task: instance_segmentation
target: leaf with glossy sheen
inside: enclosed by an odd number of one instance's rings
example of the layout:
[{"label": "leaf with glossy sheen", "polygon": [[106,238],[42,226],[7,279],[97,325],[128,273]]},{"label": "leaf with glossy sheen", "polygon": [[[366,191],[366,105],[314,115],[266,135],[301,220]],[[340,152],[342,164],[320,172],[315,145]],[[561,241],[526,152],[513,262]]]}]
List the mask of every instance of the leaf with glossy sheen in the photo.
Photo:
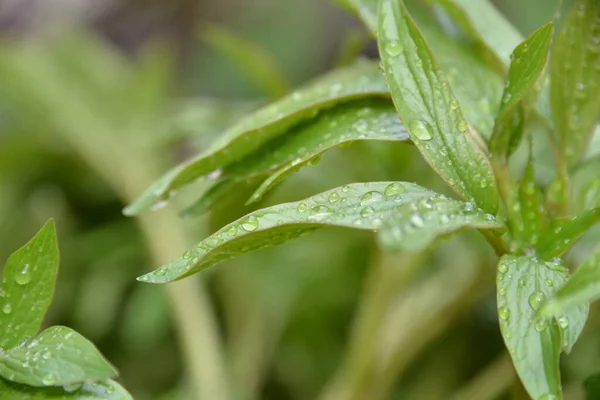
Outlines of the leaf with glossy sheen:
[{"label": "leaf with glossy sheen", "polygon": [[600,2],[593,0],[578,0],[574,4],[557,36],[553,49],[551,64],[551,103],[552,115],[562,143],[561,149],[570,166],[576,164],[587,150],[587,145],[593,133],[597,121],[600,116],[600,97],[598,93],[600,89]]},{"label": "leaf with glossy sheen", "polygon": [[174,168],[148,188],[144,194],[123,211],[128,215],[133,215],[168,199],[175,190],[245,157],[258,149],[269,141],[281,135],[300,122],[313,118],[321,111],[337,104],[354,99],[370,97],[389,97],[387,86],[376,63],[360,60],[351,66],[336,70],[324,76],[283,98],[254,112],[228,129],[214,145],[204,153]]},{"label": "leaf with glossy sheen", "polygon": [[600,207],[595,209],[587,210],[578,215],[573,217],[556,219],[552,221],[547,233],[541,238],[536,247],[537,253],[544,258],[549,258],[562,255],[573,245],[576,240],[580,237],[591,227],[600,221]]},{"label": "leaf with glossy sheen", "polygon": [[[282,204],[256,211],[222,228],[187,252],[179,259],[139,278],[142,282],[162,283],[172,281],[198,272],[211,266],[244,253],[279,244],[306,234],[316,229],[327,226],[345,227],[364,230],[376,230],[381,228],[385,222],[398,213],[397,223],[401,225],[412,223],[415,228],[414,234],[432,237],[437,232],[442,234],[466,226],[471,226],[483,229],[499,229],[503,226],[495,220],[494,216],[486,214],[471,204],[469,209],[462,208],[461,215],[449,216],[447,223],[440,211],[445,207],[452,211],[460,212],[454,204],[463,204],[414,184],[402,182],[374,182],[370,183],[356,183],[324,192],[301,201]],[[409,214],[406,207],[412,207]],[[425,245],[422,241],[418,245]]]},{"label": "leaf with glossy sheen", "polygon": [[560,315],[579,306],[586,305],[600,298],[600,252],[598,252],[582,263],[576,271],[570,278],[565,285],[561,287],[543,308],[543,312],[547,314]]},{"label": "leaf with glossy sheen", "polygon": [[489,49],[503,65],[508,66],[510,62],[510,56],[514,49],[523,39],[518,31],[494,6],[489,0],[435,0],[435,3],[440,4],[458,25],[474,40]]},{"label": "leaf with glossy sheen", "polygon": [[284,135],[270,142],[251,155],[223,169],[221,176],[223,181],[219,183],[196,203],[183,213],[187,215],[205,212],[210,204],[209,200],[235,186],[237,182],[252,180],[270,175],[250,198],[249,202],[257,201],[270,189],[290,174],[298,170],[303,166],[312,163],[325,152],[337,146],[364,140],[407,141],[409,138],[405,128],[401,123],[391,102],[382,100],[355,101],[324,112],[308,123],[299,125]]},{"label": "leaf with glossy sheen", "polygon": [[0,353],[0,376],[13,382],[21,383],[32,386],[61,386],[106,379],[117,375],[117,371],[104,358],[92,343],[78,333],[66,327],[60,326],[54,326],[45,330],[33,339],[24,341],[12,348]]},{"label": "leaf with glossy sheen", "polygon": [[498,211],[498,195],[493,172],[489,160],[476,142],[443,73],[439,68],[426,42],[401,1],[391,0],[384,0],[380,2],[379,23],[379,47],[385,72],[396,108],[414,143],[434,170],[460,195],[470,201],[472,197],[479,207],[488,212],[494,214]]},{"label": "leaf with glossy sheen", "polygon": [[120,385],[116,382],[111,380],[85,383],[79,388],[75,385],[64,388],[60,387],[50,387],[44,388],[27,386],[6,381],[0,378],[0,400],[99,400],[133,400],[133,397]]},{"label": "leaf with glossy sheen", "polygon": [[34,237],[23,247],[10,256],[4,269],[0,289],[0,348],[9,348],[24,340],[35,336],[38,332],[45,314],[52,300],[58,268],[58,252],[56,236],[53,220],[49,220]]},{"label": "leaf with glossy sheen", "polygon": [[567,269],[553,268],[536,257],[519,257],[508,255],[501,258],[497,274],[497,303],[501,332],[518,374],[529,394],[534,399],[539,399],[546,395],[553,395],[561,398],[560,374],[558,365],[561,346],[561,337],[559,325],[554,319],[545,320],[538,317],[537,313],[543,301],[552,294],[554,286],[561,286],[566,279]]},{"label": "leaf with glossy sheen", "polygon": [[518,46],[511,55],[511,63],[508,75],[508,80],[502,98],[502,102],[494,128],[493,134],[490,143],[490,149],[493,155],[504,159],[516,150],[522,136],[523,124],[519,122],[518,129],[515,129],[515,120],[522,120],[523,116],[519,107],[522,103],[523,98],[533,90],[534,85],[539,79],[545,67],[553,31],[553,23],[548,23],[537,30],[527,39]]}]

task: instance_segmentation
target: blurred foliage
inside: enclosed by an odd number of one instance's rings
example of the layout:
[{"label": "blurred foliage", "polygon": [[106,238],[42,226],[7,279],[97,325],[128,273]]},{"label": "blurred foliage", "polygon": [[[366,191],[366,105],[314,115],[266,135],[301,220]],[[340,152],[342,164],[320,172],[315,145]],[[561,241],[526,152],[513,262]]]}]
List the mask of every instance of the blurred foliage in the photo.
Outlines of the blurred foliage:
[{"label": "blurred foliage", "polygon": [[[135,282],[135,278],[155,266],[137,222],[120,214],[125,203],[171,165],[205,148],[240,116],[282,93],[288,80],[295,85],[339,62],[344,64],[363,44],[354,31],[358,25],[326,1],[262,1],[251,7],[251,2],[213,1],[207,11],[234,31],[212,30],[212,43],[237,36],[263,49],[283,76],[276,86],[261,86],[265,72],[247,75],[239,57],[226,53],[223,43],[205,47],[194,29],[192,55],[186,61],[154,42],[135,54],[125,54],[92,34],[75,31],[56,36],[13,38],[0,46],[0,256],[3,260],[51,216],[57,221],[62,257],[56,295],[44,325],[69,325],[93,341],[120,371],[120,382],[138,399],[193,399],[174,325],[171,306],[163,289]],[[494,259],[478,237],[464,232],[431,252],[416,256],[427,266],[415,271],[415,260],[380,255],[368,233],[330,230],[232,260],[205,273],[225,349],[227,370],[236,399],[350,399],[337,383],[350,380],[358,399],[374,398],[389,391],[394,399],[448,399],[453,392],[470,393],[465,385],[489,367],[488,388],[501,381],[496,399],[506,398],[513,372],[501,368],[502,340],[498,330],[492,286]],[[419,176],[425,164],[413,147],[403,143],[362,143],[328,152],[318,164],[294,174],[258,204],[245,207],[245,196],[227,198],[212,214],[184,222],[194,240],[257,207],[296,200],[348,182],[386,179],[416,181],[443,192],[439,178]],[[596,307],[577,346],[563,363],[567,399],[583,399],[582,381],[600,370],[600,321]],[[496,1],[526,35],[556,12],[554,1]],[[573,258],[596,243],[592,235],[573,252]],[[204,189],[201,182],[188,191],[192,198]],[[595,382],[588,381],[586,391],[595,392]],[[369,306],[379,311],[374,315],[365,311]],[[346,32],[352,35],[343,45]]]}]

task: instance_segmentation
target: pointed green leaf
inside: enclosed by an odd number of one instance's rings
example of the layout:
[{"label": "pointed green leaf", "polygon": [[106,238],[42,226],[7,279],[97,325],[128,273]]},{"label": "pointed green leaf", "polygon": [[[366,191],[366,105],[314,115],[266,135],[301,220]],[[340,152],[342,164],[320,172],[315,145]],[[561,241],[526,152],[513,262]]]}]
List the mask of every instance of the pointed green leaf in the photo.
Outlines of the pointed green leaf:
[{"label": "pointed green leaf", "polygon": [[523,39],[518,31],[494,6],[489,0],[436,0],[435,2],[441,5],[449,15],[475,42],[488,49],[497,59],[503,65],[508,66],[510,62],[510,56],[514,49]]},{"label": "pointed green leaf", "polygon": [[117,371],[104,358],[92,343],[78,333],[66,327],[60,326],[55,326],[45,330],[33,339],[24,341],[12,348],[0,353],[0,376],[13,382],[21,383],[32,386],[62,386],[109,378],[117,375]]},{"label": "pointed green leaf", "polygon": [[577,239],[581,236],[592,226],[600,221],[600,207],[595,209],[587,210],[576,216],[568,218],[554,219],[551,223],[547,233],[541,238],[536,247],[537,253],[543,258],[549,258],[562,255],[572,246]]},{"label": "pointed green leaf", "polygon": [[439,69],[430,49],[401,1],[393,0],[384,0],[380,2],[379,23],[379,47],[385,72],[396,108],[414,143],[434,170],[440,174],[458,194],[469,200],[473,198],[479,207],[488,212],[494,214],[498,211],[498,198],[494,176],[490,163],[484,152],[479,148],[443,73]]},{"label": "pointed green leaf", "polygon": [[325,152],[337,146],[361,140],[407,141],[408,136],[390,101],[363,100],[349,103],[324,112],[309,123],[294,127],[284,135],[268,143],[249,156],[223,169],[222,178],[227,184],[218,184],[189,209],[185,213],[189,215],[193,210],[206,212],[206,196],[213,197],[218,193],[224,193],[227,189],[235,186],[236,182],[246,181],[272,174],[251,197],[250,202],[257,201],[271,188],[290,174],[317,159]]},{"label": "pointed green leaf", "polygon": [[0,400],[104,400],[133,400],[133,397],[120,385],[116,382],[111,380],[85,383],[79,388],[75,385],[64,388],[58,387],[50,387],[44,388],[27,386],[6,381],[0,378]]},{"label": "pointed green leaf", "polygon": [[290,89],[289,82],[271,55],[266,50],[254,43],[247,40],[242,36],[224,27],[210,24],[203,28],[202,33],[202,37],[206,43],[222,53],[229,58],[262,89],[264,89],[269,96],[275,98],[285,95]]},{"label": "pointed green leaf", "polygon": [[351,66],[336,70],[320,78],[274,103],[262,108],[243,119],[226,131],[208,151],[176,167],[154,183],[147,191],[124,211],[128,215],[133,215],[168,199],[174,191],[205,176],[247,156],[269,141],[284,133],[299,122],[313,118],[321,111],[348,100],[369,97],[389,97],[389,92],[376,63],[360,60]]},{"label": "pointed green leaf", "polygon": [[561,151],[570,165],[577,163],[584,154],[600,114],[600,96],[597,95],[600,90],[600,2],[593,0],[577,0],[573,6],[556,38],[551,61],[551,84],[550,89],[552,115],[561,139]]},{"label": "pointed green leaf", "polygon": [[[494,128],[493,134],[490,143],[490,149],[493,155],[502,159],[506,158],[517,148],[524,127],[522,123],[523,113],[519,106],[525,96],[533,90],[533,86],[539,79],[545,67],[553,30],[553,23],[548,23],[536,31],[516,48],[511,55],[511,63],[508,75],[508,80],[502,98],[502,102]],[[517,122],[515,130],[515,122]]]},{"label": "pointed green leaf", "polygon": [[465,227],[480,228],[482,229],[501,226],[492,214],[487,214],[470,202],[465,203],[443,197],[437,196],[430,198],[425,198],[420,201],[401,208],[385,219],[379,234],[379,239],[385,249],[396,251],[413,252],[422,250],[432,243],[437,237],[454,232]]},{"label": "pointed green leaf", "polygon": [[[421,227],[413,213],[407,213],[405,207],[412,204],[415,210],[431,206],[432,211],[423,217],[423,227],[430,236],[435,232],[446,233],[452,229],[457,229],[463,226],[476,226],[480,228],[497,229],[503,227],[491,216],[487,216],[471,204],[471,210],[463,210],[462,222],[453,224],[442,223],[442,215],[436,211],[447,207],[451,208],[457,202],[414,184],[402,182],[374,182],[370,183],[356,183],[324,192],[301,201],[282,204],[256,211],[222,228],[201,242],[193,249],[183,254],[180,258],[138,279],[145,282],[160,283],[172,281],[198,272],[218,263],[245,253],[265,247],[280,244],[325,226],[335,226],[366,230],[377,230],[396,213],[407,216],[408,220],[398,223],[413,222],[416,229]],[[422,234],[416,230],[415,235]],[[417,204],[423,200],[422,206]]]},{"label": "pointed green leaf", "polygon": [[537,312],[543,300],[552,294],[554,286],[560,286],[566,279],[566,270],[555,268],[534,257],[519,257],[508,255],[502,257],[498,266],[497,281],[497,303],[501,332],[518,374],[528,392],[533,399],[549,398],[553,395],[562,399],[559,368],[559,359],[561,344],[560,328],[554,319],[545,320],[538,317]]},{"label": "pointed green leaf", "polygon": [[596,252],[594,255],[581,264],[574,274],[570,278],[565,285],[560,288],[544,307],[543,312],[546,314],[560,315],[577,307],[582,306],[586,306],[591,302],[600,298],[600,252]]},{"label": "pointed green leaf", "polygon": [[58,268],[58,250],[55,230],[53,220],[49,220],[34,237],[23,247],[10,256],[4,269],[0,289],[0,348],[9,348],[24,340],[35,336],[38,332],[45,314],[52,300]]}]

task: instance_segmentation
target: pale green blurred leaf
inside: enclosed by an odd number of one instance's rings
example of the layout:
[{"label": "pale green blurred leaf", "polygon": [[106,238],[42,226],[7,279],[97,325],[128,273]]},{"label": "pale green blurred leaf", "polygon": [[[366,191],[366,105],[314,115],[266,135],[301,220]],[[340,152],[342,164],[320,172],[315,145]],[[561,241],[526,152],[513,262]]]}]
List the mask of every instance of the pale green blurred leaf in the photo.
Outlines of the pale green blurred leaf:
[{"label": "pale green blurred leaf", "polygon": [[114,381],[109,380],[98,382],[89,382],[82,385],[81,388],[67,386],[67,389],[59,387],[53,387],[43,388],[27,386],[6,381],[0,378],[0,400],[101,400],[133,400],[133,398],[121,385]]}]

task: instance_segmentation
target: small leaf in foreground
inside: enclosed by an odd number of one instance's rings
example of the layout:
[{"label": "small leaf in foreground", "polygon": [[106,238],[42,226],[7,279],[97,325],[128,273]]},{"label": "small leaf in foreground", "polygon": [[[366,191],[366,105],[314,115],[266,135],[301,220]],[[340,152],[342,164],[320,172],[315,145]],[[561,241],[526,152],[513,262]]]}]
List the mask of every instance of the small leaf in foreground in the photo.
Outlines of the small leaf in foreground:
[{"label": "small leaf in foreground", "polygon": [[0,400],[99,400],[133,400],[133,397],[120,385],[116,381],[108,380],[97,382],[90,382],[82,384],[79,388],[75,386],[57,387],[34,387],[13,383],[0,378]]},{"label": "small leaf in foreground", "polygon": [[555,40],[551,62],[551,77],[550,94],[552,115],[561,140],[561,149],[570,166],[574,165],[584,155],[600,114],[600,97],[597,93],[600,89],[600,3],[596,0],[577,0],[573,6]]},{"label": "small leaf in foreground", "polygon": [[56,235],[53,221],[49,220],[34,237],[23,247],[10,256],[4,269],[0,289],[0,348],[9,348],[24,340],[35,336],[38,332],[45,314],[52,300],[58,268],[58,251]]},{"label": "small leaf in foreground", "polygon": [[537,253],[543,258],[547,259],[564,254],[575,242],[579,238],[591,227],[600,221],[600,208],[594,208],[596,209],[586,210],[580,214],[573,217],[554,219],[551,223],[549,228],[545,235],[541,237],[536,247]]},{"label": "small leaf in foreground", "polygon": [[494,175],[489,160],[476,142],[443,73],[438,67],[428,46],[414,22],[408,13],[402,1],[392,0],[384,0],[380,2],[379,21],[379,47],[385,72],[396,108],[414,143],[434,170],[461,196],[468,200],[474,199],[478,206],[487,212],[494,214],[498,211],[498,197]]},{"label": "small leaf in foreground", "polygon": [[[383,227],[384,223],[397,214],[395,222],[401,225],[412,224],[414,235],[423,235],[430,238],[466,226],[472,226],[484,229],[498,229],[503,227],[492,215],[487,215],[472,204],[463,206],[462,214],[454,217],[447,215],[448,221],[444,217],[443,209],[456,210],[456,204],[463,204],[414,184],[403,182],[372,182],[351,184],[324,192],[301,201],[282,204],[256,211],[222,228],[187,252],[179,259],[139,278],[142,282],[163,283],[183,278],[223,261],[235,257],[244,253],[279,244],[301,236],[321,227],[330,226],[345,227],[364,230],[377,230]],[[428,245],[422,240],[414,240],[415,245],[420,246]]]},{"label": "small leaf in foreground", "polygon": [[60,326],[55,326],[45,330],[33,339],[25,341],[12,348],[0,353],[0,376],[13,382],[21,383],[31,386],[61,386],[105,379],[117,375],[117,371],[104,358],[92,343],[76,332],[66,327]]},{"label": "small leaf in foreground", "polygon": [[136,201],[124,210],[125,215],[134,215],[170,198],[174,191],[205,176],[247,156],[269,141],[284,133],[299,122],[313,118],[321,111],[336,104],[354,99],[370,97],[389,97],[389,91],[376,63],[360,60],[352,65],[332,72],[308,84],[304,87],[275,102],[260,109],[241,120],[224,133],[216,143],[206,152],[174,168],[152,184]]}]

